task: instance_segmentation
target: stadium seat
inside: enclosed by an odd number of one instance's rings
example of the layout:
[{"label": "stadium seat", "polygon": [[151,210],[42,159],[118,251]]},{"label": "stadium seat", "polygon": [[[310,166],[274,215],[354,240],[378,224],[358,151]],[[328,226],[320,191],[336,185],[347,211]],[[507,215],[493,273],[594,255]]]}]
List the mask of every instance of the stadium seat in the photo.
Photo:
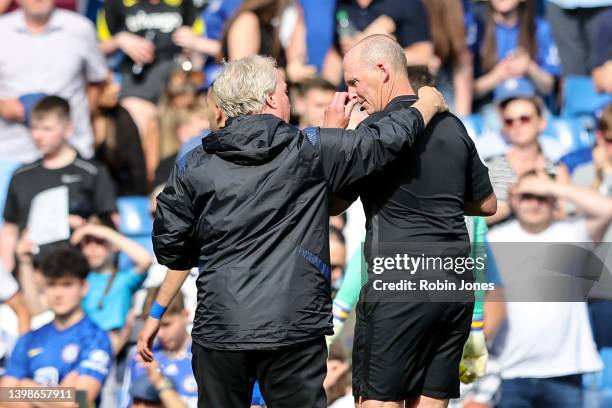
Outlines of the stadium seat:
[{"label": "stadium seat", "polygon": [[542,135],[542,137],[554,139],[562,145],[566,154],[573,152],[582,148],[588,148],[592,147],[595,141],[594,133],[586,131],[581,120],[577,118],[564,118],[552,116],[548,118],[548,124]]},{"label": "stadium seat", "polygon": [[483,120],[480,114],[474,114],[461,118],[461,120],[470,136],[474,141],[483,131]]},{"label": "stadium seat", "polygon": [[574,76],[570,75],[565,78],[564,87],[564,96],[561,111],[561,116],[568,118],[577,118],[590,119],[594,126],[593,114],[599,109],[606,104],[612,102],[612,94],[604,94],[596,92],[591,78],[587,76]]},{"label": "stadium seat", "polygon": [[148,197],[144,196],[129,196],[125,197],[120,197],[117,201],[117,205],[119,210],[120,220],[119,232],[130,237],[145,236],[149,236],[150,237],[152,229],[152,218],[150,212],[150,201]]},{"label": "stadium seat", "polygon": [[592,161],[592,148],[582,148],[566,154],[560,160],[567,168],[571,175],[578,166]]}]

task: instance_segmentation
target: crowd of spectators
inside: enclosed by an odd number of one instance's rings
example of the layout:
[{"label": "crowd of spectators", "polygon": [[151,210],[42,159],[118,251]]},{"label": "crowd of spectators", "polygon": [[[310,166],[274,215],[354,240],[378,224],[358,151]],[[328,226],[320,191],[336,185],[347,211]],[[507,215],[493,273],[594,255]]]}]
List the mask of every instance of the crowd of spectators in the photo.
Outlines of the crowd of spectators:
[{"label": "crowd of spectators", "polygon": [[[498,213],[487,218],[489,249],[487,279],[502,288],[511,281],[504,258],[502,242],[588,243],[606,268],[586,301],[506,303],[498,291],[485,302],[485,331],[492,358],[487,376],[463,390],[463,399],[451,402],[455,407],[606,406],[612,403],[612,272],[612,227],[612,4],[612,0],[126,0],[0,0],[0,259],[0,386],[60,385],[77,387],[86,400],[104,407],[126,406],[196,407],[197,388],[192,370],[189,332],[196,304],[194,271],[164,317],[155,350],[156,362],[147,366],[135,356],[133,344],[165,271],[154,260],[150,241],[151,215],[155,210],[155,198],[177,160],[226,123],[211,86],[224,62],[257,53],[274,57],[288,80],[292,123],[300,128],[319,127],[336,90],[344,90],[342,57],[350,47],[368,35],[380,33],[394,37],[404,49],[414,90],[425,84],[437,85],[454,113],[462,119],[487,166],[498,201]],[[359,243],[363,236],[359,204],[341,216],[330,218],[331,283],[334,296],[341,288],[348,269],[362,270]],[[347,322],[330,348],[326,386],[330,408],[353,407],[349,381],[352,320],[349,306],[342,318]],[[355,127],[367,115],[357,107],[349,125]],[[266,405],[255,386],[252,406]]]}]

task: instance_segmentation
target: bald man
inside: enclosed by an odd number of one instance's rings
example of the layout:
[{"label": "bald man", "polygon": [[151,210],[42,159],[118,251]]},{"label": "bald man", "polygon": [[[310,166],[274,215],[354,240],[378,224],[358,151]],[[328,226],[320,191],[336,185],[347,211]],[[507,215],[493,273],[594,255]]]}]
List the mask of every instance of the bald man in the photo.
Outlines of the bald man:
[{"label": "bald man", "polygon": [[[419,270],[413,275],[373,272],[380,256],[390,257],[415,250],[433,249],[432,255],[451,245],[460,249],[452,256],[469,255],[469,238],[463,215],[490,215],[496,212],[496,201],[486,168],[479,159],[475,146],[457,117],[447,112],[436,116],[412,150],[405,152],[396,163],[341,191],[338,195],[349,203],[360,197],[366,214],[366,238],[364,250],[369,267],[368,281],[362,288],[358,305],[353,355],[353,390],[358,407],[446,407],[449,399],[459,397],[459,365],[464,345],[470,331],[473,306],[473,294],[469,293],[457,300],[456,292],[435,296],[429,291],[414,293],[410,290],[400,293],[380,284],[399,277],[428,278]],[[368,126],[391,113],[408,109],[418,100],[407,77],[407,62],[401,45],[385,35],[375,35],[366,38],[351,49],[344,58],[344,74],[350,98],[357,100],[370,116],[358,126]],[[447,271],[449,280],[459,279],[458,270]]]}]

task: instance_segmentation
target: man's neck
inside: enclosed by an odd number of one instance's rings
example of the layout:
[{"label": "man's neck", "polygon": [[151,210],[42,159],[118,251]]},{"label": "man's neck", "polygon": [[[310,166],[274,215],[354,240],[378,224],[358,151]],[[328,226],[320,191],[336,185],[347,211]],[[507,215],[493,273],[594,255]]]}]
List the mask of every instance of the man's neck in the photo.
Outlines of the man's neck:
[{"label": "man's neck", "polygon": [[33,34],[39,34],[46,30],[48,24],[52,13],[44,17],[32,16],[25,13],[25,18],[26,26],[29,32]]},{"label": "man's neck", "polygon": [[64,330],[72,326],[80,321],[84,316],[84,312],[79,306],[78,309],[71,313],[65,316],[56,316],[54,320],[54,325],[59,331]]},{"label": "man's neck", "polygon": [[382,93],[383,100],[381,106],[385,109],[389,104],[392,100],[400,96],[415,95],[415,91],[410,84],[407,78],[400,78],[399,80],[394,82],[390,83],[386,92]]},{"label": "man's neck", "polygon": [[44,168],[51,169],[57,169],[65,167],[72,163],[75,159],[77,155],[77,151],[66,143],[60,148],[57,152],[46,155],[43,159],[42,163]]},{"label": "man's neck", "polygon": [[513,27],[518,24],[519,18],[518,10],[516,9],[506,13],[493,12],[493,18],[496,23],[508,27]]},{"label": "man's neck", "polygon": [[522,229],[526,232],[530,234],[538,234],[546,230],[552,225],[551,223],[533,224],[526,224],[519,221],[519,223]]}]

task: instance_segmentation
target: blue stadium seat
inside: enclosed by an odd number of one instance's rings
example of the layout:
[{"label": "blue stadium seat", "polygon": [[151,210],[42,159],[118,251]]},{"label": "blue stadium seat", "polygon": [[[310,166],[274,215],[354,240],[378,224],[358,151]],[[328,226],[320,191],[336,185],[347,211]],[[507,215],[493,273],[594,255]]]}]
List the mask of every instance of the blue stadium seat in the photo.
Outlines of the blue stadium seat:
[{"label": "blue stadium seat", "polygon": [[11,177],[16,168],[19,166],[19,163],[0,160],[0,227],[3,222],[2,216],[6,200],[6,197]]},{"label": "blue stadium seat", "polygon": [[483,120],[480,114],[474,114],[461,118],[461,120],[470,136],[474,141],[483,131]]},{"label": "blue stadium seat", "polygon": [[566,149],[568,153],[584,148],[588,148],[592,147],[595,141],[594,133],[586,131],[581,120],[577,118],[562,118],[553,116],[548,118],[548,124],[542,135],[542,137],[552,138],[561,144]]},{"label": "blue stadium seat", "polygon": [[581,148],[563,156],[560,160],[567,168],[570,174],[579,166],[583,164],[588,163],[592,161],[592,148]]},{"label": "blue stadium seat", "polygon": [[612,102],[612,94],[604,94],[596,92],[591,78],[587,76],[574,76],[570,75],[565,78],[564,89],[564,96],[561,111],[561,116],[568,118],[578,118],[591,119],[594,125],[593,115],[597,110],[606,104]]},{"label": "blue stadium seat", "polygon": [[150,201],[148,197],[144,196],[129,196],[125,197],[120,197],[117,201],[117,205],[119,210],[120,220],[119,230],[121,233],[130,237],[143,236],[148,236],[150,237],[152,229],[152,218],[150,212]]}]

